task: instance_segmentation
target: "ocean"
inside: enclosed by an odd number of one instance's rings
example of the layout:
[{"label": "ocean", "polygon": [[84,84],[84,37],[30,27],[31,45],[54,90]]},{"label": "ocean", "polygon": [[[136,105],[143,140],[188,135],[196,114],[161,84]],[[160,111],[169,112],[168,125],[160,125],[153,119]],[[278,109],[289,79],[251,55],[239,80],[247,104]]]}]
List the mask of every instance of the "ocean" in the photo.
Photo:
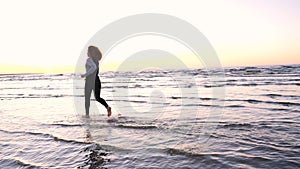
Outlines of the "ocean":
[{"label": "ocean", "polygon": [[0,97],[1,101],[0,118],[0,169],[29,168],[48,168],[52,169],[87,168],[93,169],[100,168],[162,168],[166,169],[170,168],[216,168],[260,168],[287,169],[300,168],[300,65],[278,65],[273,66],[231,67],[224,68],[223,77],[216,82],[210,79],[212,74],[206,69],[155,70],[145,70],[137,72],[100,72],[100,78],[102,83],[101,96],[112,106],[113,114],[111,118],[106,117],[106,109],[92,98],[90,118],[84,117],[83,104],[83,91],[84,79],[80,79],[74,74],[0,74]]}]

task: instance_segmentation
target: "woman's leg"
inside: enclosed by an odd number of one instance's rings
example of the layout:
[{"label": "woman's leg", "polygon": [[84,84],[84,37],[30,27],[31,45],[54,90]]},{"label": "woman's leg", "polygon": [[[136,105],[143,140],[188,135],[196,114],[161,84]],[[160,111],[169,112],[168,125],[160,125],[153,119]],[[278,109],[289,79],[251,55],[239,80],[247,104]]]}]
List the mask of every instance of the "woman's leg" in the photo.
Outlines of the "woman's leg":
[{"label": "woman's leg", "polygon": [[101,87],[101,83],[98,77],[96,77],[95,82],[95,86],[94,91],[95,99],[100,103],[106,108],[107,108],[109,107],[105,100],[104,99],[100,97]]},{"label": "woman's leg", "polygon": [[102,104],[102,105],[106,107],[108,115],[108,117],[111,116],[112,112],[111,111],[111,107],[109,106],[108,105],[104,99],[100,97],[101,85],[101,83],[99,77],[97,76],[95,80],[95,85],[94,92],[96,100]]},{"label": "woman's leg", "polygon": [[86,116],[90,116],[89,115],[90,99],[92,90],[93,88],[93,81],[89,80],[91,79],[86,79],[85,84],[84,95],[85,93],[85,106]]}]

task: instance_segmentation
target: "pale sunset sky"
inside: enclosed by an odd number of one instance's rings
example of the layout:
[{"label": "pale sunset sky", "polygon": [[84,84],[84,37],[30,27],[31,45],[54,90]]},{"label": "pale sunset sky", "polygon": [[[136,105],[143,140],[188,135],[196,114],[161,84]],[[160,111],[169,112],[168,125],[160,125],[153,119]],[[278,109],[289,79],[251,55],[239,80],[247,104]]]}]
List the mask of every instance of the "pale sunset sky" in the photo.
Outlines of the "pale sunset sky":
[{"label": "pale sunset sky", "polygon": [[[124,1],[112,0],[107,1],[93,0],[51,0],[47,1],[33,0],[11,0],[0,2],[0,73],[58,73],[73,72],[78,59],[87,42],[103,27],[121,18],[132,15],[146,13],[160,13],[175,16],[188,22],[199,29],[214,47],[222,66],[242,66],[265,65],[300,64],[300,0],[211,0],[207,1],[195,0],[181,1],[177,0],[128,0]],[[170,40],[157,37],[146,37],[132,38],[114,48],[101,63],[102,71],[115,70],[122,61],[129,55],[130,51],[151,48],[158,48],[176,54],[181,59],[196,68],[202,66],[194,63],[190,52]],[[139,47],[135,44],[144,44]]]}]

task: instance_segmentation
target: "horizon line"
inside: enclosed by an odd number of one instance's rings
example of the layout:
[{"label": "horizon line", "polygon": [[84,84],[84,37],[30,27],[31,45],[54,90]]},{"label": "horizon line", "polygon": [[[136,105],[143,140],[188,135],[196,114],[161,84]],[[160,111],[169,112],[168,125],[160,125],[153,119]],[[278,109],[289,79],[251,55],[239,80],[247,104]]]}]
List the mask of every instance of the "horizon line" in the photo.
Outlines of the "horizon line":
[{"label": "horizon line", "polygon": [[[35,74],[72,74],[76,73],[75,68],[76,67],[73,67],[74,71],[70,71],[52,72],[15,72],[11,73],[7,72],[1,72],[1,69],[0,71],[0,75],[18,75]],[[273,66],[277,66],[294,65],[300,65],[300,63],[292,63],[290,64],[278,64],[260,65],[239,65],[223,66],[219,67],[221,68],[225,68],[240,67],[256,67]],[[208,68],[206,67],[201,67],[197,68],[168,68],[164,70],[175,70],[192,69],[199,69]],[[116,72],[119,70],[103,70],[105,71],[100,71],[104,73],[107,72]],[[123,70],[122,71],[126,72],[130,72],[139,71],[137,70]],[[41,69],[40,67],[36,68],[38,67],[30,66],[24,66],[27,67]],[[61,66],[63,67],[56,68],[56,70],[62,69],[66,67]],[[70,68],[70,66],[67,67]]]}]

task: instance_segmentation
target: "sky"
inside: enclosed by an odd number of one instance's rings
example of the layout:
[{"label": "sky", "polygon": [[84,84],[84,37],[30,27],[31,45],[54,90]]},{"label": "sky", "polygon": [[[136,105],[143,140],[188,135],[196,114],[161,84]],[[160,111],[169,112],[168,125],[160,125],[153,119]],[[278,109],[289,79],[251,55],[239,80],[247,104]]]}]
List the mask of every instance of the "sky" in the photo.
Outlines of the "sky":
[{"label": "sky", "polygon": [[[146,13],[160,13],[175,16],[184,20],[195,26],[209,41],[216,51],[222,66],[244,66],[290,64],[300,64],[300,9],[300,0],[213,0],[209,1],[193,0],[184,1],[166,0],[162,1],[156,0],[130,0],[122,1],[112,0],[108,1],[94,0],[51,0],[46,1],[34,0],[11,0],[9,1],[0,1],[0,73],[58,73],[73,72],[79,57],[86,57],[81,55],[87,42],[100,30],[105,26],[121,18],[132,15]],[[131,38],[121,43],[108,53],[100,63],[102,71],[115,70],[133,53],[143,50],[158,48],[175,55],[189,67],[197,68],[204,66],[195,60],[193,54],[187,48],[169,39],[152,36]]]}]

